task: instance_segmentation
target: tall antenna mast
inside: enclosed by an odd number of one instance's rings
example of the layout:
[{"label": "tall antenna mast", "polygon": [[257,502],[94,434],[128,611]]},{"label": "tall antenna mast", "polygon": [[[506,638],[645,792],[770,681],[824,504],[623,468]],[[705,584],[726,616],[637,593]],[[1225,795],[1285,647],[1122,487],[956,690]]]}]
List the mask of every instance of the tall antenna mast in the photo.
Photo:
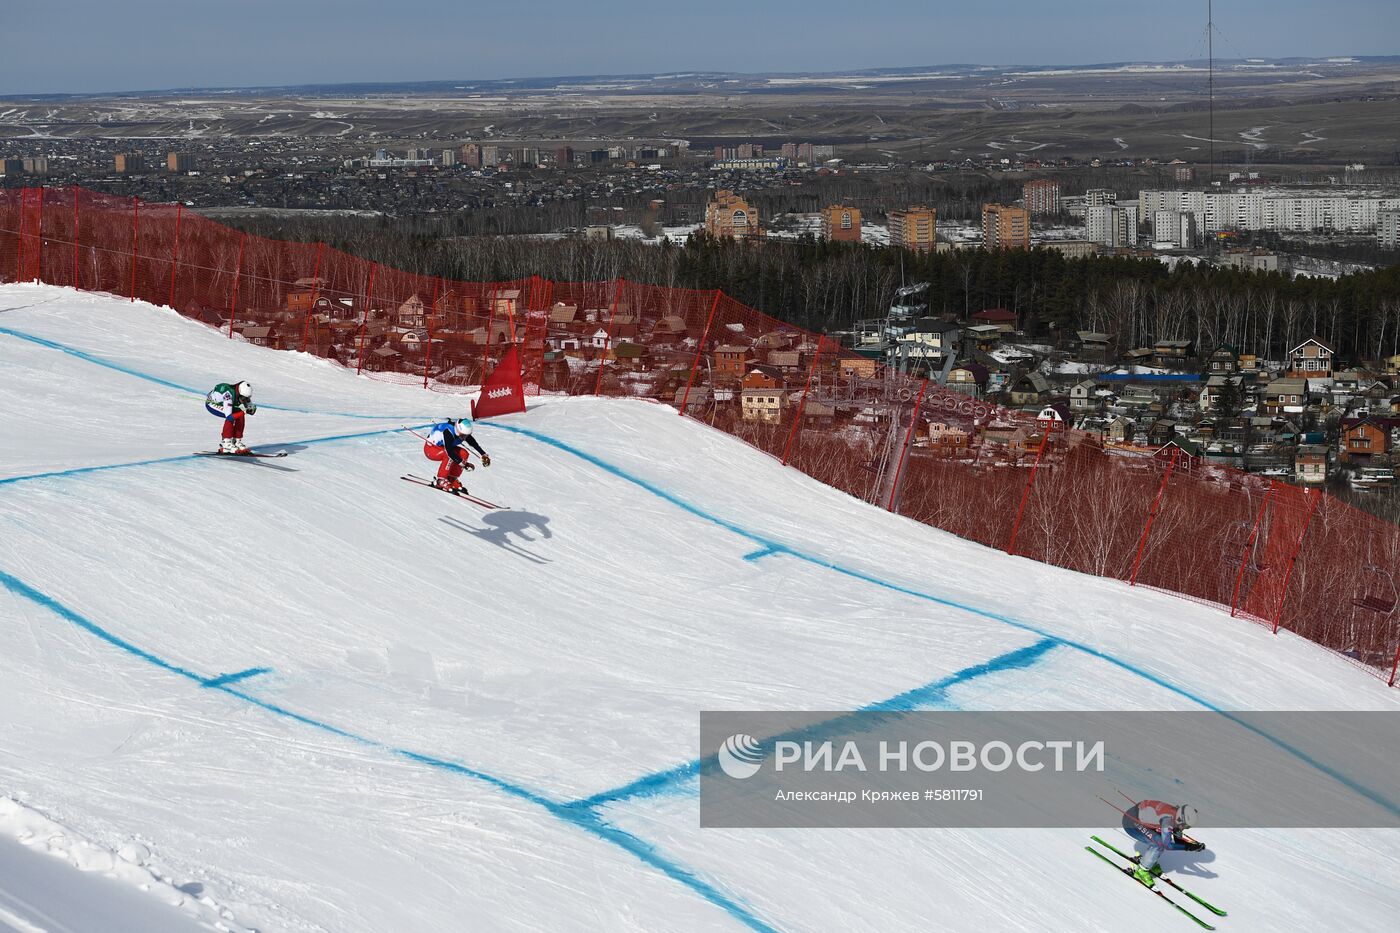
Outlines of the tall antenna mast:
[{"label": "tall antenna mast", "polygon": [[1215,167],[1215,153],[1213,99],[1213,0],[1208,0],[1208,20],[1207,27],[1208,49],[1208,76],[1209,164],[1208,185],[1214,185]]}]

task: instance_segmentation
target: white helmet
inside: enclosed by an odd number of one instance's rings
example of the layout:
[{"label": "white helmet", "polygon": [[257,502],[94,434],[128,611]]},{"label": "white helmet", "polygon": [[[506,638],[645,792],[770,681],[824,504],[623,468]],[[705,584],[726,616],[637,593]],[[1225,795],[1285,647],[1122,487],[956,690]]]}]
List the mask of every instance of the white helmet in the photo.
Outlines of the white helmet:
[{"label": "white helmet", "polygon": [[235,386],[236,390],[241,397],[251,398],[252,392],[252,387],[250,383],[246,381],[241,381]]},{"label": "white helmet", "polygon": [[459,436],[464,436],[472,434],[472,429],[473,425],[471,420],[467,418],[460,418],[454,424],[454,429]]},{"label": "white helmet", "polygon": [[1178,808],[1177,815],[1177,820],[1178,828],[1183,830],[1192,827],[1196,823],[1198,816],[1197,808],[1193,806],[1185,804],[1181,804]]}]

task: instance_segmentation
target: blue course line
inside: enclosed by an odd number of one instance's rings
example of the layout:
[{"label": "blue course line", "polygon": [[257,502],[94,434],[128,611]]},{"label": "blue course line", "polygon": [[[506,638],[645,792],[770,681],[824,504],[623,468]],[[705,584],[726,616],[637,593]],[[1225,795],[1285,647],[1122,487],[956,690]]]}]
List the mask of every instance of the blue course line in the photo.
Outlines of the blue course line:
[{"label": "blue course line", "polygon": [[[76,476],[98,472],[205,459],[212,460],[216,458],[193,454],[185,454],[170,457],[122,463],[74,468],[40,473],[0,478],[0,486],[38,480]],[[261,446],[271,447],[304,446],[360,439],[398,433],[404,428],[392,428],[281,442],[270,442]]]},{"label": "blue course line", "polygon": [[[521,427],[497,423],[486,426],[528,437],[571,454],[656,496],[701,519],[730,531],[774,553],[781,553],[869,584],[918,599],[954,608],[1026,631],[1103,661],[1144,679],[1205,709],[1218,713],[1290,754],[1396,816],[1400,816],[1400,806],[1349,778],[1335,769],[1200,696],[1169,682],[1161,676],[1088,645],[1055,635],[1026,622],[949,598],[916,590],[811,554],[807,554],[762,536],[733,522],[713,514],[652,483],[598,457],[551,436]],[[152,381],[175,385],[77,351],[74,355]],[[0,328],[0,332],[42,342],[23,333]],[[125,642],[112,642],[125,649],[139,651]],[[287,711],[266,707],[280,715],[297,716]],[[256,698],[244,697],[248,702],[267,707]],[[152,657],[152,661],[171,670],[175,669]],[[55,348],[68,352],[69,348],[54,344]],[[218,688],[241,696],[229,688]],[[306,719],[307,724],[320,725]]]},{"label": "blue course line", "polygon": [[666,858],[652,845],[606,822],[595,814],[582,812],[507,780],[453,761],[397,747],[311,717],[253,696],[231,686],[232,682],[267,669],[256,669],[218,678],[207,678],[136,646],[5,571],[0,569],[0,587],[43,607],[66,621],[140,660],[206,688],[214,689],[282,718],[288,719],[322,732],[436,769],[462,775],[491,786],[513,797],[541,807],[557,818],[628,852],[643,862],[682,884],[744,925],[760,933],[777,933],[776,929],[715,887],[681,865]]},{"label": "blue course line", "polygon": [[1400,817],[1400,804],[1355,781],[1336,769],[1205,698],[1167,680],[1163,676],[1086,644],[1056,635],[1028,622],[950,598],[917,590],[797,549],[766,538],[729,520],[714,514],[651,482],[597,456],[544,433],[513,425],[498,423],[487,426],[527,437],[575,456],[668,502],[686,512],[771,550],[881,588],[999,622],[1035,635],[1102,661],[1150,682],[1207,710],[1217,713],[1295,757],[1395,816]]},{"label": "blue course line", "polygon": [[[6,327],[0,327],[0,333],[64,353],[93,364],[170,389],[203,397],[207,395],[207,391],[187,386],[99,357],[75,347]],[[292,413],[350,418],[364,420],[424,420],[431,416],[417,416],[379,415],[345,412],[337,412],[281,406],[270,404],[259,404],[257,408]]]},{"label": "blue course line", "polygon": [[[1057,646],[1057,642],[1047,638],[1003,654],[890,698],[861,707],[858,713],[879,712],[905,712],[935,704],[945,709],[956,709],[946,698],[946,692],[953,687],[987,675],[1004,671],[1027,668],[1039,662],[1044,655]],[[712,755],[661,771],[646,775],[617,788],[600,792],[568,804],[571,808],[588,809],[632,799],[651,797],[670,792],[697,777],[702,769],[708,772],[717,765],[717,757]],[[818,733],[827,733],[858,724],[854,713],[817,723],[794,732],[793,739],[810,739]]]},{"label": "blue course line", "polygon": [[742,560],[750,562],[756,561],[764,557],[779,553],[771,547],[764,547],[744,555]]},{"label": "blue course line", "polygon": [[270,667],[256,667],[233,673],[225,674],[203,681],[202,686],[209,688],[221,687],[259,675],[272,672]]}]

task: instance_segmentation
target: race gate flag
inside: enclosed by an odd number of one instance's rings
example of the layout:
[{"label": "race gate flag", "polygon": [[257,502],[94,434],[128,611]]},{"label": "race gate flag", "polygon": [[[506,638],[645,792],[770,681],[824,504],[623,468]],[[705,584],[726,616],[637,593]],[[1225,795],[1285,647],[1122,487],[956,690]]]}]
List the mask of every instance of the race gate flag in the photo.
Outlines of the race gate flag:
[{"label": "race gate flag", "polygon": [[472,403],[472,418],[478,419],[524,411],[525,407],[521,364],[517,348],[512,347],[502,358],[483,385],[479,398]]}]

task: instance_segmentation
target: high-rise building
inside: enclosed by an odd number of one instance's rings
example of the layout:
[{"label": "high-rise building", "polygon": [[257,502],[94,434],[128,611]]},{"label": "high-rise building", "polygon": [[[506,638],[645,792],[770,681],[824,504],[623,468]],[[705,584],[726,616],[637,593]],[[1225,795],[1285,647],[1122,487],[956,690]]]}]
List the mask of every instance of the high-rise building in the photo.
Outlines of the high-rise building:
[{"label": "high-rise building", "polygon": [[1192,248],[1197,244],[1198,234],[1195,215],[1188,211],[1161,210],[1153,212],[1153,241],[1160,243],[1168,243],[1181,248]]},{"label": "high-rise building", "polygon": [[984,204],[982,214],[983,244],[986,249],[1030,249],[1030,213],[1024,208],[994,204]]},{"label": "high-rise building", "polygon": [[814,156],[812,143],[800,143],[797,148],[797,157],[800,161],[809,162],[813,161]]},{"label": "high-rise building", "polygon": [[500,164],[502,155],[501,147],[494,145],[484,145],[480,147],[481,163],[483,167],[494,167]]},{"label": "high-rise building", "polygon": [[780,151],[780,156],[785,159],[796,159],[798,156],[798,147],[796,143],[789,142],[783,144]]},{"label": "high-rise building", "polygon": [[456,150],[450,149],[445,149],[441,154],[441,164],[445,167],[450,167],[455,165],[457,161],[457,154]]},{"label": "high-rise building", "polygon": [[1100,188],[1086,189],[1083,202],[1086,209],[1109,204],[1116,204],[1118,199],[1117,192],[1110,189]]},{"label": "high-rise building", "polygon": [[1179,165],[1174,170],[1174,178],[1177,183],[1182,184],[1189,184],[1195,181],[1195,171],[1194,167],[1187,165]]},{"label": "high-rise building", "polygon": [[573,164],[574,158],[574,150],[568,146],[564,146],[556,148],[555,157],[556,165],[560,167],[567,167]]},{"label": "high-rise building", "polygon": [[139,174],[145,171],[144,155],[137,153],[119,153],[114,158],[115,171],[120,174]]},{"label": "high-rise building", "polygon": [[1378,243],[1381,248],[1400,249],[1400,209],[1394,208],[1378,210],[1378,223],[1377,227]]},{"label": "high-rise building", "polygon": [[891,245],[926,253],[934,249],[936,242],[936,209],[924,207],[911,207],[904,210],[891,211],[888,216],[888,223]]},{"label": "high-rise building", "polygon": [[1086,229],[1087,239],[1095,243],[1114,248],[1121,248],[1135,246],[1137,242],[1137,211],[1112,204],[1104,204],[1086,208]]},{"label": "high-rise building", "polygon": [[763,235],[758,213],[749,203],[729,190],[719,190],[707,205],[705,222],[707,231],[711,236],[741,239],[759,238]]},{"label": "high-rise building", "polygon": [[4,158],[0,160],[0,175],[20,175],[23,171],[23,160],[18,158]]},{"label": "high-rise building", "polygon": [[22,168],[25,174],[37,176],[46,176],[49,171],[49,162],[47,156],[33,156],[23,158],[22,163]]},{"label": "high-rise building", "polygon": [[1034,216],[1054,215],[1061,212],[1061,187],[1058,181],[1051,179],[1036,179],[1026,183],[1023,187],[1023,199],[1025,208]]},{"label": "high-rise building", "polygon": [[168,172],[175,173],[187,173],[194,170],[196,162],[194,154],[186,152],[171,152],[167,154],[166,167]]},{"label": "high-rise building", "polygon": [[823,229],[826,240],[841,241],[860,242],[861,238],[861,214],[859,209],[848,205],[833,205],[822,209]]},{"label": "high-rise building", "polygon": [[474,143],[466,143],[460,149],[460,163],[471,168],[478,168],[482,167],[482,158],[480,146]]}]

